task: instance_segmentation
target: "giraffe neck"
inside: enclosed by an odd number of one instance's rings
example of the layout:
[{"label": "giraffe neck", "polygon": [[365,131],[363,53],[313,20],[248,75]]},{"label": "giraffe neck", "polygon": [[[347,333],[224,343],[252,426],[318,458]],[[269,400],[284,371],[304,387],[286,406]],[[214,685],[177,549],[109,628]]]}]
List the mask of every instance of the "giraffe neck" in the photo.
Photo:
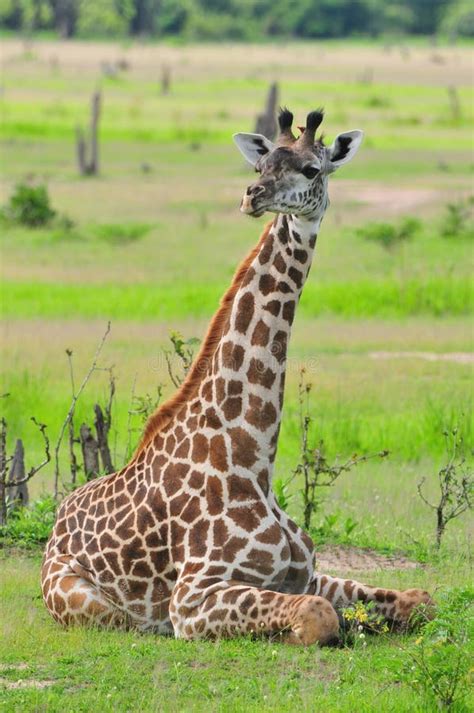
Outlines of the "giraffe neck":
[{"label": "giraffe neck", "polygon": [[275,219],[255,258],[252,262],[235,296],[229,318],[211,367],[214,385],[214,406],[225,430],[231,434],[233,466],[244,471],[247,477],[255,476],[263,490],[268,492],[273,470],[283,403],[287,350],[295,310],[310,268],[321,218],[313,220],[279,214]]}]

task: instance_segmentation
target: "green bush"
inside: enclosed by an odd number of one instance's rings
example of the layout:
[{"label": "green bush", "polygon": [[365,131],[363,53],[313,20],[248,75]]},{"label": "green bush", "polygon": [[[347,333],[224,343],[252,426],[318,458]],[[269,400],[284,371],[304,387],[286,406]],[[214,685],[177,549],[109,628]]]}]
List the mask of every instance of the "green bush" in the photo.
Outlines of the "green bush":
[{"label": "green bush", "polygon": [[50,199],[46,186],[41,184],[37,185],[26,182],[22,182],[17,184],[12,195],[3,210],[4,217],[11,222],[32,227],[44,226],[51,222],[56,215],[50,204]]},{"label": "green bush", "polygon": [[114,245],[122,245],[137,241],[143,237],[151,230],[152,226],[148,224],[140,223],[130,223],[128,224],[102,224],[95,227],[94,232],[99,239]]},{"label": "green bush", "polygon": [[468,199],[448,204],[441,225],[441,236],[448,238],[472,238],[474,235],[474,223],[473,219],[474,195]]},{"label": "green bush", "polygon": [[433,710],[444,709],[468,710],[462,706],[468,697],[472,673],[469,652],[469,643],[474,633],[474,593],[472,589],[455,589],[438,594],[436,617],[424,625],[420,635],[406,652],[407,656],[406,662],[402,675],[404,682],[417,691],[424,693],[430,703],[434,705]]},{"label": "green bush", "polygon": [[412,239],[422,226],[421,221],[412,217],[405,217],[398,225],[382,222],[374,223],[370,223],[358,229],[356,234],[363,239],[377,243],[386,249],[390,250],[402,243]]},{"label": "green bush", "polygon": [[45,495],[29,506],[16,508],[10,513],[6,525],[0,527],[0,540],[3,540],[5,545],[11,545],[27,547],[32,547],[36,545],[45,543],[49,538],[55,519],[57,504],[53,497],[49,495]]}]

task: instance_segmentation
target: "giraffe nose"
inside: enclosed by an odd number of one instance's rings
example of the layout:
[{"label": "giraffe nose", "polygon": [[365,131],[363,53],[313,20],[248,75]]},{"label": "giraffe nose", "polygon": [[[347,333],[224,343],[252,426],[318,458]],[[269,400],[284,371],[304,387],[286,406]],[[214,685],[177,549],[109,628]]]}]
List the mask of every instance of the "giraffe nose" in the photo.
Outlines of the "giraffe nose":
[{"label": "giraffe nose", "polygon": [[240,208],[243,213],[251,214],[254,215],[256,208],[255,201],[266,191],[266,187],[262,185],[257,183],[252,185],[247,188],[241,203],[241,207]]},{"label": "giraffe nose", "polygon": [[255,198],[264,193],[266,190],[265,186],[260,184],[253,184],[247,188],[247,195],[250,197]]}]

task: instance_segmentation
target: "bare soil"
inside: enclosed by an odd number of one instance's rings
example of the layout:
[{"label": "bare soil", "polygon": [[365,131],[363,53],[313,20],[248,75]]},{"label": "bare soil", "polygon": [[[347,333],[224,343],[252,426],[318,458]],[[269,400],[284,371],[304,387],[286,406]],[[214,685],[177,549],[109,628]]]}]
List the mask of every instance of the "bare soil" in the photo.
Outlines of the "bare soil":
[{"label": "bare soil", "polygon": [[416,569],[421,564],[399,555],[384,555],[372,550],[368,550],[355,547],[332,545],[327,545],[318,550],[317,557],[317,570],[321,572],[333,573],[364,572],[382,570],[399,570]]}]

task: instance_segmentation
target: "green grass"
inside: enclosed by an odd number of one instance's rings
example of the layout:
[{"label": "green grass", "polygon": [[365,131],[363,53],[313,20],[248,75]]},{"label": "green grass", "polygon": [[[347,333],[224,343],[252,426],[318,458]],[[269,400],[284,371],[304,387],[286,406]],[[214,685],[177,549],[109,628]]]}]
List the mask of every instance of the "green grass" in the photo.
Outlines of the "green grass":
[{"label": "green grass", "polygon": [[[161,287],[155,284],[115,285],[97,285],[79,284],[71,285],[12,282],[3,282],[2,311],[4,318],[39,319],[77,318],[148,321],[153,319],[164,320],[180,320],[187,317],[211,317],[225,288],[224,284],[179,284],[173,287]],[[332,314],[347,317],[401,317],[418,315],[445,316],[470,315],[472,308],[472,281],[461,278],[429,278],[422,281],[396,281],[392,280],[362,281],[356,283],[310,284],[306,286],[299,310],[301,317],[316,317],[322,314]]]},{"label": "green grass", "polygon": [[[472,439],[472,368],[452,355],[472,351],[472,333],[466,320],[472,316],[472,246],[468,239],[444,239],[441,234],[446,204],[468,197],[474,164],[468,150],[472,115],[470,47],[442,47],[443,65],[431,60],[432,49],[414,41],[409,58],[369,43],[311,43],[223,47],[119,46],[115,44],[37,43],[28,59],[21,44],[6,40],[1,137],[5,169],[0,180],[1,203],[6,201],[17,181],[32,173],[47,182],[53,208],[75,221],[71,231],[58,224],[38,231],[2,224],[2,392],[11,394],[0,403],[9,425],[8,451],[18,436],[24,438],[27,469],[42,459],[42,442],[29,416],[46,422],[53,445],[70,402],[70,380],[65,350],[72,349],[77,384],[86,372],[108,318],[113,327],[101,358],[101,366],[115,365],[118,391],[113,414],[112,447],[117,468],[123,464],[132,383],[138,394],[151,393],[160,381],[169,384],[161,352],[170,329],[180,329],[186,337],[203,335],[208,321],[240,260],[256,240],[265,220],[253,222],[238,213],[239,198],[253,175],[231,144],[233,131],[252,130],[270,81],[279,80],[282,104],[290,106],[300,124],[309,109],[325,104],[328,143],[337,132],[360,126],[366,137],[357,159],[330,180],[331,205],[321,231],[314,265],[298,313],[289,355],[286,400],[276,467],[276,477],[288,480],[298,460],[297,379],[303,364],[313,385],[313,444],[323,438],[330,459],[389,448],[390,458],[363,464],[328,489],[315,522],[317,539],[390,552],[402,551],[426,563],[422,569],[354,573],[360,579],[391,587],[451,588],[470,584],[469,546],[473,535],[467,514],[449,524],[439,555],[433,552],[435,514],[420,501],[415,487],[424,476],[428,497],[436,498],[437,473],[445,459],[442,429],[458,425],[468,452]],[[433,700],[409,688],[399,675],[413,645],[413,636],[371,637],[365,649],[297,650],[249,640],[187,643],[148,635],[79,629],[62,632],[48,616],[38,593],[39,554],[0,551],[0,706],[4,711],[295,711],[435,711]],[[73,137],[77,122],[87,126],[90,94],[99,83],[103,90],[100,177],[83,179],[77,175]],[[400,248],[387,250],[358,236],[358,229],[376,221],[397,225],[407,216],[421,219],[421,230]],[[93,404],[107,397],[107,373],[96,373],[78,404],[75,425],[93,421]],[[132,68],[114,81],[101,77],[100,62],[126,56]],[[49,465],[29,483],[33,499],[51,490],[53,470]],[[456,74],[462,117],[453,120],[446,88]],[[172,65],[172,94],[159,96],[159,70],[163,62]],[[289,513],[301,521],[300,481],[289,485]],[[4,680],[51,680],[44,689],[4,687]],[[66,448],[60,455],[64,482],[68,480]],[[348,537],[344,526],[348,518],[357,524]],[[326,516],[333,516],[333,527],[320,529]],[[134,440],[142,427],[136,418]],[[372,68],[373,81],[362,79]]]},{"label": "green grass", "polygon": [[[22,680],[46,681],[50,683],[40,691],[30,687],[2,690],[2,709],[7,712],[45,709],[52,712],[102,710],[158,711],[188,710],[237,711],[348,711],[409,711],[432,710],[430,700],[421,693],[414,693],[400,678],[401,667],[406,663],[413,636],[399,635],[369,637],[367,647],[320,650],[314,646],[302,650],[267,642],[244,639],[214,642],[185,642],[151,635],[82,629],[60,630],[48,615],[41,600],[38,582],[39,557],[4,557],[1,562],[0,624],[2,636],[0,684]],[[461,586],[469,579],[465,563],[459,557],[452,561],[444,560],[434,568],[376,575],[377,583],[402,588],[415,584],[432,589],[440,584]]]}]

